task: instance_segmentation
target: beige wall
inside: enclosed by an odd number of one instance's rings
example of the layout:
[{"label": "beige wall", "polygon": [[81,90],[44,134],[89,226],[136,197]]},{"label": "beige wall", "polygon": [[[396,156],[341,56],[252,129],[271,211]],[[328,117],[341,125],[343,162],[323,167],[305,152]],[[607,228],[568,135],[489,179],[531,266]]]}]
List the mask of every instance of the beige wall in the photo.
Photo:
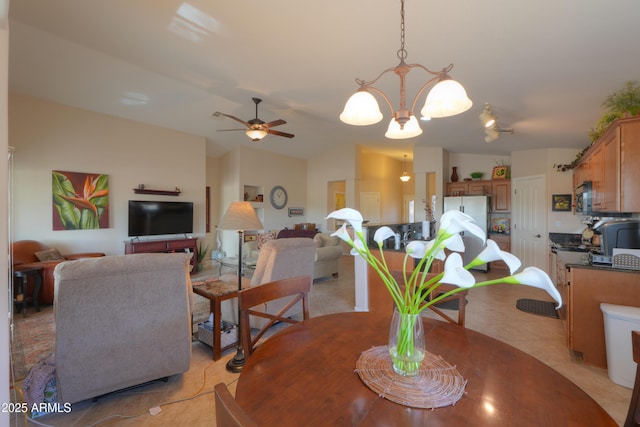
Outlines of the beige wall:
[{"label": "beige wall", "polygon": [[[127,201],[131,199],[147,200],[194,201],[194,236],[203,238],[205,230],[205,211],[206,163],[205,138],[79,109],[16,94],[9,94],[9,140],[14,149],[14,213],[13,224],[14,240],[34,239],[59,249],[63,253],[98,251],[111,255],[124,253],[124,241],[128,239],[127,233],[128,221]],[[110,228],[95,230],[52,231],[51,174],[52,170],[109,174],[109,208]],[[151,189],[171,190],[177,187],[182,191],[179,196],[136,195],[133,191],[140,183]]]},{"label": "beige wall", "polygon": [[[8,21],[8,1],[0,0],[0,150],[6,153],[8,148],[8,112],[7,108],[8,56],[9,52],[8,41],[9,36]],[[0,325],[0,365],[5,368],[0,370],[0,403],[6,403],[10,402],[9,372],[6,368],[10,364],[9,349],[9,317],[7,311],[9,306],[8,295],[8,273],[7,263],[0,263],[0,283],[2,283],[0,295],[1,316]],[[0,210],[0,253],[8,254],[7,244],[8,240],[8,203],[1,203],[4,208]],[[0,165],[0,196],[3,200],[7,201],[7,163],[3,161]],[[0,425],[9,425],[9,412],[1,411],[0,416]]]}]

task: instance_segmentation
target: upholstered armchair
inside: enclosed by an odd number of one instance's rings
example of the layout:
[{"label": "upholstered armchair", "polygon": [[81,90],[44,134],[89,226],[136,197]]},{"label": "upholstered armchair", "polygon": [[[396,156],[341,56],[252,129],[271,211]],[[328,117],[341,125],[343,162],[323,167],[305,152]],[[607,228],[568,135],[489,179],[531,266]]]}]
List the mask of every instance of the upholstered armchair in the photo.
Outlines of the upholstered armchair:
[{"label": "upholstered armchair", "polygon": [[[42,285],[39,293],[38,302],[41,304],[52,304],[54,300],[54,278],[53,273],[56,266],[62,261],[94,257],[100,257],[106,255],[103,253],[82,253],[61,255],[56,248],[51,248],[44,244],[33,240],[24,240],[11,243],[12,263],[14,268],[19,267],[38,267],[42,268]],[[33,283],[28,283],[28,293],[33,292]]]},{"label": "upholstered armchair", "polygon": [[[314,262],[316,255],[316,248],[312,239],[306,238],[287,238],[268,241],[261,247],[253,277],[249,278],[243,277],[242,288],[256,286],[278,280],[300,276],[308,276],[310,281],[314,278]],[[276,300],[264,305],[264,312],[275,314],[286,304],[288,300]],[[302,304],[297,304],[287,312],[285,316],[292,316],[302,312]],[[223,274],[220,279],[237,284],[237,276],[233,274]],[[231,313],[223,308],[223,317],[226,313],[230,318],[237,319],[237,308]],[[260,328],[262,319],[252,318],[252,326]]]}]

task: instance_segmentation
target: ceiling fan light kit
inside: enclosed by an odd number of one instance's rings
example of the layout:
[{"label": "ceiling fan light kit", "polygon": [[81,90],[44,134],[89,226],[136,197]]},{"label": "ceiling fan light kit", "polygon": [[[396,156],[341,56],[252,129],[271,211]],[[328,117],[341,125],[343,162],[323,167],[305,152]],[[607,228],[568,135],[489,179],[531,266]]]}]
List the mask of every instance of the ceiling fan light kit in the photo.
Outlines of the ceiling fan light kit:
[{"label": "ceiling fan light kit", "polygon": [[[404,0],[401,0],[401,46],[397,53],[400,62],[398,66],[384,70],[376,79],[368,82],[360,79],[355,80],[361,86],[356,93],[349,98],[343,111],[340,115],[340,120],[350,125],[370,125],[380,122],[383,118],[376,99],[371,92],[377,94],[382,97],[389,107],[392,113],[392,118],[385,136],[392,139],[403,139],[415,137],[421,134],[422,130],[414,113],[417,101],[430,84],[437,82],[428,94],[424,106],[421,111],[422,120],[453,116],[468,110],[472,106],[472,102],[468,97],[463,86],[451,78],[448,74],[454,66],[451,64],[440,71],[433,71],[419,64],[405,64],[407,53],[405,44]],[[396,111],[388,97],[379,89],[373,86],[383,75],[391,71],[400,77],[400,108]],[[418,91],[410,107],[406,108],[406,75],[414,68],[420,68],[433,76]]]},{"label": "ceiling fan light kit", "polygon": [[258,104],[262,102],[262,100],[254,97],[252,99],[255,105],[256,117],[248,121],[242,120],[234,116],[225,113],[217,112],[213,114],[214,117],[223,116],[230,118],[246,126],[246,129],[230,129],[218,130],[221,131],[235,131],[244,130],[247,136],[253,141],[260,141],[268,135],[270,134],[289,138],[293,138],[295,135],[271,129],[273,127],[282,125],[288,123],[281,119],[276,120],[266,123],[258,118]]}]

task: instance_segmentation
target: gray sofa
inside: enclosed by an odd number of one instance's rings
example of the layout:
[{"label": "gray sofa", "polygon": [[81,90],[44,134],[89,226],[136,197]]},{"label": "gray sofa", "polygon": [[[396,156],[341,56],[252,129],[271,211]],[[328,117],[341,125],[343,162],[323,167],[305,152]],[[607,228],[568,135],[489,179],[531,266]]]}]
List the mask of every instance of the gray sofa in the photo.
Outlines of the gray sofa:
[{"label": "gray sofa", "polygon": [[[324,233],[317,233],[311,238],[316,248],[314,262],[314,267],[313,280],[327,276],[332,276],[337,277],[339,273],[339,261],[344,252],[344,249],[342,244],[340,238]],[[244,242],[243,249],[243,257],[250,259],[257,260],[260,253],[259,240]],[[281,240],[284,238],[301,238],[293,236],[291,237],[280,237],[276,240]],[[275,239],[275,233],[271,233]],[[294,232],[294,230],[287,230]]]},{"label": "gray sofa", "polygon": [[54,310],[56,325],[55,360],[58,401],[73,403],[157,379],[185,372],[189,369],[191,353],[191,316],[192,290],[188,271],[190,255],[182,253],[153,253],[85,259],[61,263],[54,269],[55,289]]}]

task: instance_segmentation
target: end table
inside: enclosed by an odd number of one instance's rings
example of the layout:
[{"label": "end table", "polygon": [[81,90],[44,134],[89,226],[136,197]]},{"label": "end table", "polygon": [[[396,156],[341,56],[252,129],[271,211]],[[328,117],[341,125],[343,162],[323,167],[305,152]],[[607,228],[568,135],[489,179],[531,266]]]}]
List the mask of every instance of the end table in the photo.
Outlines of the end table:
[{"label": "end table", "polygon": [[[32,301],[37,313],[40,309],[38,302],[38,298],[42,282],[41,271],[42,273],[42,267],[16,267],[13,273],[14,277],[14,303],[18,304],[22,304],[22,309],[23,317],[26,317],[27,313],[27,302]],[[28,277],[33,275],[34,281],[34,289],[31,297],[27,297],[28,283]],[[23,298],[20,301],[19,297]]]}]

